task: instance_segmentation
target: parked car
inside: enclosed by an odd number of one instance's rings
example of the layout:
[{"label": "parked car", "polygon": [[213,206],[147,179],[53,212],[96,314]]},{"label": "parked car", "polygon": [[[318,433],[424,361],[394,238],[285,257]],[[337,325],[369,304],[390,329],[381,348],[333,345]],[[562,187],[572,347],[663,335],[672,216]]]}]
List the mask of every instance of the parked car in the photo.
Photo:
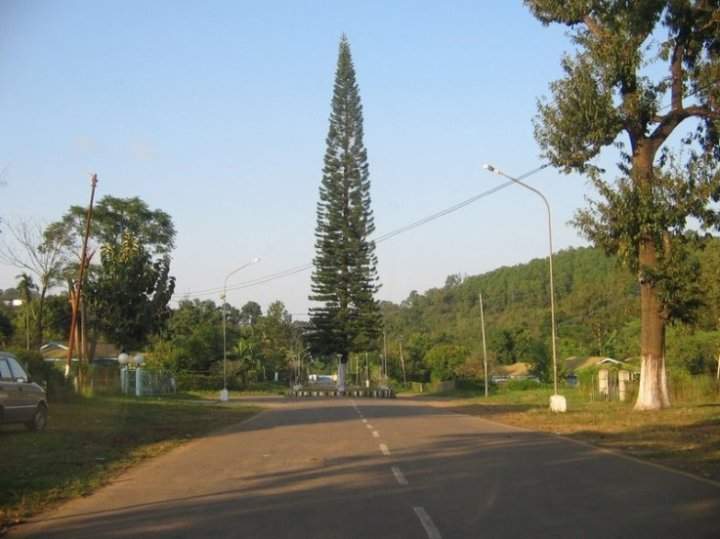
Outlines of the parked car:
[{"label": "parked car", "polygon": [[42,387],[32,382],[24,369],[13,355],[5,352],[0,352],[0,423],[23,423],[29,429],[35,431],[42,431],[47,424],[48,412],[46,393]]}]

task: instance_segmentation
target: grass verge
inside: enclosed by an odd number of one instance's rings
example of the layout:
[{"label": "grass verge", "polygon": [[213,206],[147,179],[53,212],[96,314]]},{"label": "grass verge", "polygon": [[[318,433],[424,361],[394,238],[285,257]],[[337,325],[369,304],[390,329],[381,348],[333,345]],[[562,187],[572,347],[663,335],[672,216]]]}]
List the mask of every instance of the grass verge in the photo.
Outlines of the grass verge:
[{"label": "grass verge", "polygon": [[544,389],[500,392],[486,399],[482,396],[452,395],[425,398],[452,410],[534,430],[550,432],[591,443],[597,446],[620,451],[633,456],[692,473],[699,476],[720,481],[720,400],[675,404],[672,408],[655,412],[633,412],[631,403],[609,402],[589,402],[577,391],[570,389],[560,391],[568,399],[568,413],[558,414],[549,411],[549,398],[553,391]]},{"label": "grass verge", "polygon": [[51,403],[48,429],[42,433],[26,432],[22,426],[0,425],[0,536],[4,527],[18,523],[58,502],[79,496],[87,495],[139,461],[159,455],[191,439],[245,419],[256,413],[258,409],[250,406],[222,405],[206,401],[156,398],[136,399],[116,397],[97,397],[65,403]]}]

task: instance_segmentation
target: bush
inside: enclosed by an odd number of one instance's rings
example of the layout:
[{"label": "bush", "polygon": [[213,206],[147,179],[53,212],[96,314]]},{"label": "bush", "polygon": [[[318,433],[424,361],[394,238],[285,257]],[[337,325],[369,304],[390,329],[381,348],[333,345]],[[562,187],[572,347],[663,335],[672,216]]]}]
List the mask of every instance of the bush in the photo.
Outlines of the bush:
[{"label": "bush", "polygon": [[460,346],[445,344],[439,344],[430,349],[425,355],[424,361],[431,371],[431,380],[434,382],[454,380],[456,378],[455,369],[464,363],[468,353],[464,347]]},{"label": "bush", "polygon": [[705,373],[714,373],[717,363],[717,352],[719,333],[712,331],[698,331],[690,332],[685,328],[672,328],[668,331],[666,359],[670,368],[683,369],[694,376]]},{"label": "bush", "polygon": [[506,382],[503,386],[506,390],[511,391],[521,391],[537,389],[541,387],[541,383],[537,380],[529,379],[519,380],[511,379]]},{"label": "bush", "polygon": [[34,382],[46,389],[48,400],[66,400],[72,397],[74,393],[74,389],[71,383],[66,380],[64,373],[51,362],[46,362],[39,351],[18,349],[11,352],[27,370],[33,382]]},{"label": "bush", "polygon": [[[175,375],[178,391],[204,390],[208,391],[221,390],[224,382],[222,374],[183,372]],[[227,386],[229,390],[240,391],[252,391],[263,392],[284,393],[288,388],[283,384],[270,381],[244,384],[240,376],[227,376]]]},{"label": "bush", "polygon": [[668,390],[670,394],[671,403],[691,403],[718,399],[718,385],[715,379],[708,375],[693,375],[682,369],[670,369],[668,377]]},{"label": "bush", "polygon": [[[484,391],[484,382],[480,379],[458,379],[456,382],[456,388],[464,390],[473,390]],[[489,388],[491,392],[494,388],[492,383]]]},{"label": "bush", "polygon": [[[224,386],[223,375],[216,375],[193,373],[180,373],[176,375],[177,387],[179,391],[200,390],[221,390]],[[240,389],[237,379],[233,377],[227,377],[228,389]]]}]

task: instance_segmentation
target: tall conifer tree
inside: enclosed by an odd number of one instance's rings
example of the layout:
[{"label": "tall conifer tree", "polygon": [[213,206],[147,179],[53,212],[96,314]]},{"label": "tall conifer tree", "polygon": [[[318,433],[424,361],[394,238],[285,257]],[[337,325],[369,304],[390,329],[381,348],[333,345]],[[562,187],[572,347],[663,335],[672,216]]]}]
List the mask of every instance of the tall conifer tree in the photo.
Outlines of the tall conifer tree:
[{"label": "tall conifer tree", "polygon": [[326,150],[318,205],[314,265],[311,300],[323,304],[311,309],[311,319],[315,329],[312,340],[315,351],[324,354],[338,354],[342,363],[346,363],[351,351],[367,350],[379,336],[381,324],[379,307],[373,296],[379,288],[376,266],[375,244],[367,238],[374,230],[367,153],[364,145],[362,108],[349,44],[344,34],[340,42]]}]

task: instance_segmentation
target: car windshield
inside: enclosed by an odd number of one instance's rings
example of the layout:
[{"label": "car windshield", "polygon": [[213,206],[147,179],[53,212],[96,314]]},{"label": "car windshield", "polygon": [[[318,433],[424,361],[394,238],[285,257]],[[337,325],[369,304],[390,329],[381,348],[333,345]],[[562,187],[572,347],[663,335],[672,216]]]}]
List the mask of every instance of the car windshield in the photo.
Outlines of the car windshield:
[{"label": "car windshield", "polygon": [[27,374],[24,370],[16,360],[12,358],[7,358],[11,370],[14,378],[17,379],[21,378],[27,380],[28,378]]},{"label": "car windshield", "polygon": [[3,379],[8,380],[13,378],[13,377],[8,364],[5,358],[0,358],[0,379]]}]

